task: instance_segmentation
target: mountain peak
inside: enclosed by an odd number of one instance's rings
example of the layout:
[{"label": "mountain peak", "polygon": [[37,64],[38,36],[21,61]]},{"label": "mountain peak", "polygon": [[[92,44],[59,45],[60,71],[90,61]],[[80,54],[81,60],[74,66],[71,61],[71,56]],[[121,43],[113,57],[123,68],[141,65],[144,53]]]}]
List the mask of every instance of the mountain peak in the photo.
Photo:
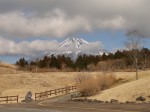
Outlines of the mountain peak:
[{"label": "mountain peak", "polygon": [[66,57],[70,57],[74,60],[76,60],[79,55],[87,54],[88,55],[101,55],[105,52],[107,51],[97,47],[96,46],[93,50],[93,44],[92,44],[81,38],[73,37],[72,38],[68,38],[60,43],[59,46],[58,50],[55,52],[56,51],[52,52],[50,52],[49,51],[48,56],[51,56],[52,54],[56,56],[61,55],[65,55]]},{"label": "mountain peak", "polygon": [[72,45],[74,45],[74,47],[78,48],[83,45],[89,44],[87,41],[81,38],[78,38],[74,37],[72,38],[68,38],[62,42],[60,43],[60,47],[68,47]]}]

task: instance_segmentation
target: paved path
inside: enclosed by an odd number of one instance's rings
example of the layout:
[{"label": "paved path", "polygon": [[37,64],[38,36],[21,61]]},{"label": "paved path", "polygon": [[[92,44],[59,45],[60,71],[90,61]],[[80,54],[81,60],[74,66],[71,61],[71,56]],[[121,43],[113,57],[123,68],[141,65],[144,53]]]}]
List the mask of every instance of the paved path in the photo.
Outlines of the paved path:
[{"label": "paved path", "polygon": [[123,110],[109,109],[92,108],[90,107],[79,107],[77,108],[73,107],[69,107],[63,106],[62,108],[62,105],[60,109],[59,107],[61,106],[56,106],[58,107],[50,107],[46,109],[35,109],[29,108],[31,109],[27,108],[0,108],[0,112],[139,112],[137,111],[129,111]]},{"label": "paved path", "polygon": [[150,104],[97,104],[93,104],[77,102],[70,102],[66,100],[70,98],[70,96],[68,95],[64,95],[66,96],[63,96],[43,101],[41,101],[25,104],[18,104],[4,105],[0,106],[0,112],[150,112]]},{"label": "paved path", "polygon": [[60,111],[56,111],[50,110],[52,111],[48,110],[37,109],[33,109],[21,108],[0,108],[0,112],[62,112]]}]

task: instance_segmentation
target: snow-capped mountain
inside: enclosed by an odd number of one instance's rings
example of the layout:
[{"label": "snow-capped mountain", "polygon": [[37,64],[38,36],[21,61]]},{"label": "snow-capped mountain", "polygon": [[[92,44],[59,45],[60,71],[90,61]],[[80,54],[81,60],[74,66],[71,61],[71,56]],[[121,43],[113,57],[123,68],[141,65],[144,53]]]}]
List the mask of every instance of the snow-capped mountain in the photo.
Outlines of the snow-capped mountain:
[{"label": "snow-capped mountain", "polygon": [[69,38],[60,43],[58,47],[59,47],[57,51],[55,53],[55,51],[47,53],[47,56],[51,56],[52,54],[56,56],[60,55],[64,55],[68,57],[70,57],[74,60],[80,55],[86,54],[87,55],[102,55],[105,51],[106,55],[108,52],[105,50],[96,46],[93,47],[93,44],[81,38],[72,37],[74,38]]},{"label": "snow-capped mountain", "polygon": [[78,48],[83,45],[90,44],[88,42],[81,38],[69,38],[67,39],[59,44],[61,45],[59,46],[64,47],[70,47],[72,45],[76,48]]},{"label": "snow-capped mountain", "polygon": [[71,54],[77,56],[78,54],[78,53],[82,52],[81,49],[82,46],[85,46],[89,44],[89,43],[81,38],[69,38],[64,41],[60,43],[60,47],[65,50],[64,53],[67,54]]}]

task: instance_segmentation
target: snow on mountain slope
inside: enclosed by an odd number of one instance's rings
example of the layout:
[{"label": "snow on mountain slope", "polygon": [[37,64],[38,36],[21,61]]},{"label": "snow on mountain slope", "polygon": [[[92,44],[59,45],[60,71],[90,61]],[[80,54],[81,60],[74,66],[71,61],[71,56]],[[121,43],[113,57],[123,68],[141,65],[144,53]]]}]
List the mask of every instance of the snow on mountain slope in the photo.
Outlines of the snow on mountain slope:
[{"label": "snow on mountain slope", "polygon": [[100,47],[99,43],[98,42],[96,43],[88,42],[85,40],[81,38],[80,38],[72,37],[74,38],[69,38],[60,43],[58,47],[59,50],[47,53],[47,56],[51,56],[52,54],[56,56],[60,55],[64,55],[68,57],[70,57],[74,60],[80,55],[86,54],[89,55],[102,55],[105,51],[106,55],[108,52],[105,50],[101,48]]},{"label": "snow on mountain slope", "polygon": [[89,43],[81,38],[69,38],[64,41],[60,43],[61,48],[62,47],[66,47],[64,46],[69,47],[74,44],[75,46],[74,47],[78,48],[83,45],[89,44]]}]

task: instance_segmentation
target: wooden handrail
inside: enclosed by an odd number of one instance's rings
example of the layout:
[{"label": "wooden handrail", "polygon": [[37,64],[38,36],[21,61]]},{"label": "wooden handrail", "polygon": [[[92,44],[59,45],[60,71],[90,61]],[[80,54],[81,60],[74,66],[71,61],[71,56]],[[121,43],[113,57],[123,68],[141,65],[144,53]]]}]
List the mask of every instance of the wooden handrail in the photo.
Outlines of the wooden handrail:
[{"label": "wooden handrail", "polygon": [[35,93],[35,99],[36,101],[39,97],[39,99],[42,98],[47,98],[47,97],[52,95],[56,95],[60,93],[66,92],[70,92],[72,90],[76,90],[76,86],[68,86],[70,87],[66,87],[53,90],[43,92],[37,93]]},{"label": "wooden handrail", "polygon": [[[18,94],[17,96],[4,96],[0,97],[0,102],[2,102],[6,101],[6,103],[9,103],[9,101],[16,101],[18,104],[19,98]],[[13,99],[12,100],[12,98],[13,98]]]}]

